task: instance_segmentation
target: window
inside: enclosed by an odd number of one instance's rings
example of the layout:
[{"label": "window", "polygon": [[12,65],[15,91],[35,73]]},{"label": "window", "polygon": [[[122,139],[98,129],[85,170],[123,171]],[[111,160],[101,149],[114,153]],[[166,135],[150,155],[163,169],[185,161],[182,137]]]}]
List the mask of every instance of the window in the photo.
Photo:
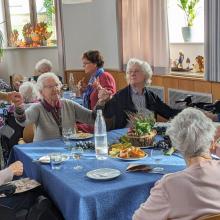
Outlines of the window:
[{"label": "window", "polygon": [[[178,0],[168,0],[168,12],[169,30],[169,34],[170,42],[173,43],[179,43],[184,42],[182,35],[181,28],[182,27],[187,26],[186,23],[186,19],[183,10],[176,4],[178,4]],[[197,7],[196,12],[196,17],[194,21],[192,36],[192,42],[204,42],[204,0],[200,0]]]},{"label": "window", "polygon": [[55,6],[54,0],[4,0],[5,12],[7,23],[8,46],[19,47],[31,47],[48,46],[52,46],[56,45],[56,35],[55,12]]}]

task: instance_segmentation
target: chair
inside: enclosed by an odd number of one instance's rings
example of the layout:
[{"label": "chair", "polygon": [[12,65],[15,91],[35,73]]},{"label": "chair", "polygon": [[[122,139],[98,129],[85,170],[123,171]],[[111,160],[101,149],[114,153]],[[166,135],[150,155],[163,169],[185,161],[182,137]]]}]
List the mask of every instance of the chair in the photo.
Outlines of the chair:
[{"label": "chair", "polygon": [[208,215],[202,216],[196,219],[197,220],[220,220],[220,214],[210,214]]}]

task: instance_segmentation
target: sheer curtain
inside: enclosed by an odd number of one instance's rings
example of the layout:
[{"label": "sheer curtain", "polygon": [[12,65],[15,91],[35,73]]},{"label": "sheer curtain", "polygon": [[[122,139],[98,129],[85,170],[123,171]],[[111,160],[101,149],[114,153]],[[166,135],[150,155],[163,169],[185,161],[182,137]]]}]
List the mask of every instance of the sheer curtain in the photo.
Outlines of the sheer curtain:
[{"label": "sheer curtain", "polygon": [[[63,75],[64,77],[64,71],[66,68],[65,51],[64,33],[63,29],[63,25],[62,8],[62,1],[58,0],[55,0],[56,12],[56,22],[57,38],[58,54],[59,70]],[[64,83],[64,80],[63,81]]]},{"label": "sheer curtain", "polygon": [[165,74],[169,72],[169,68],[170,64],[169,59],[168,19],[167,12],[167,0],[121,0],[122,32],[122,42],[123,64],[126,64],[129,58],[135,57],[146,61],[150,63],[155,73],[160,74]]},{"label": "sheer curtain", "polygon": [[204,13],[205,19],[205,70],[205,78],[210,81],[213,81],[220,82],[220,34],[219,36],[220,30],[220,1],[218,0],[206,0],[205,3],[205,15]]}]

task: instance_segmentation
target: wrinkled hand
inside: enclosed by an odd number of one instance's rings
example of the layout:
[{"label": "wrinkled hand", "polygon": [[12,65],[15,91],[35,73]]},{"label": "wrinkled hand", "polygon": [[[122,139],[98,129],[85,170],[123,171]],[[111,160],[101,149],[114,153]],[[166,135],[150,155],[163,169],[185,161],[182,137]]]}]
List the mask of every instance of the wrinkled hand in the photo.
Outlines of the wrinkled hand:
[{"label": "wrinkled hand", "polygon": [[9,168],[12,172],[14,176],[21,176],[23,173],[23,163],[19,161],[17,161],[15,162],[9,166]]},{"label": "wrinkled hand", "polygon": [[112,96],[111,91],[108,90],[104,88],[103,88],[99,90],[98,94],[98,98],[99,102],[106,102],[111,99]]},{"label": "wrinkled hand", "polygon": [[82,94],[85,90],[87,86],[86,82],[85,81],[85,77],[83,77],[77,84],[77,88],[80,93]]},{"label": "wrinkled hand", "polygon": [[210,149],[210,152],[219,156],[220,156],[219,153],[220,155],[220,145],[219,141],[220,137],[220,127],[219,125],[216,129],[214,140],[212,145]]},{"label": "wrinkled hand", "polygon": [[207,112],[204,112],[205,115],[213,121],[218,121],[218,117],[217,114],[214,114],[210,112],[205,111]]},{"label": "wrinkled hand", "polygon": [[13,103],[14,103],[16,107],[18,107],[24,104],[23,96],[18,92],[12,92],[12,94],[10,94],[10,98]]}]

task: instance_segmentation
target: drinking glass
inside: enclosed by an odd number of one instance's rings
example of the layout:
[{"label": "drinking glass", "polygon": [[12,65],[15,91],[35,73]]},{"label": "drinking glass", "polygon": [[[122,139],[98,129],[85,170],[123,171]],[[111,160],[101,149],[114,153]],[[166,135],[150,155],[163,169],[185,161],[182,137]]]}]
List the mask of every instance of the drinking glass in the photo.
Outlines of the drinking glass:
[{"label": "drinking glass", "polygon": [[63,128],[62,131],[62,137],[65,147],[68,151],[71,151],[73,146],[72,145],[70,140],[72,136],[73,137],[74,132],[72,128]]},{"label": "drinking glass", "polygon": [[83,153],[83,149],[82,147],[78,147],[76,146],[72,148],[72,156],[73,158],[76,162],[76,164],[73,168],[73,169],[78,170],[82,170],[83,168],[83,166],[79,164],[79,161]]},{"label": "drinking glass", "polygon": [[62,154],[60,153],[52,153],[48,156],[50,156],[50,162],[52,171],[53,170],[59,170],[61,169],[62,159]]},{"label": "drinking glass", "polygon": [[154,161],[156,165],[156,166],[157,167],[153,168],[153,172],[160,172],[164,170],[164,168],[160,166],[159,166],[161,159],[162,161],[163,155],[163,151],[152,149],[151,152],[151,157]]}]

